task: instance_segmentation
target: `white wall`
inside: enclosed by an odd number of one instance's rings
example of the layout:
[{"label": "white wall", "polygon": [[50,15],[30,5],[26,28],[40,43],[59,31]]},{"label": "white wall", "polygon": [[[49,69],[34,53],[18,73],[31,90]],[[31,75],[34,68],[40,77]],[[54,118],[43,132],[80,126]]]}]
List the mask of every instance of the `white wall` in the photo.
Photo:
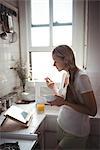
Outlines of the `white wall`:
[{"label": "white wall", "polygon": [[[18,18],[18,14],[17,12],[17,17],[13,17],[14,25],[14,29],[17,33],[17,41],[14,43],[9,43],[10,35],[8,35],[8,39],[6,40],[4,40],[0,38],[0,97],[1,97],[9,93],[10,92],[12,92],[13,88],[14,87],[18,85],[19,85],[19,81],[18,78],[13,70],[10,69],[10,67],[12,67],[15,63],[15,61],[19,59],[19,35]],[[7,4],[6,5],[6,6],[10,6],[10,8],[15,8],[16,13],[17,11],[16,7],[14,7],[17,5],[16,0],[15,3],[14,2],[12,3],[16,5],[14,6],[15,5],[7,5],[9,3],[5,3],[5,1],[3,0],[3,4]],[[2,26],[0,23],[0,33],[2,33]]]},{"label": "white wall", "polygon": [[[76,57],[77,63],[79,67],[83,67],[83,61],[86,68],[87,73],[88,73],[92,84],[96,99],[98,108],[98,114],[100,118],[100,1],[96,0],[95,1],[85,0],[79,1],[81,0],[74,0],[74,2],[73,9],[74,7],[73,16],[73,47],[76,52]],[[87,19],[86,21],[85,15],[86,3],[84,2],[87,2],[87,8],[88,6],[87,15]],[[87,32],[85,36],[85,34],[84,31],[85,27]],[[85,52],[87,54],[85,58],[84,56]],[[86,44],[85,42],[85,38],[87,39]],[[87,51],[85,51],[85,46],[86,48]]]},{"label": "white wall", "polygon": [[82,68],[83,66],[83,56],[84,40],[84,0],[74,0],[73,3],[73,30],[72,34],[73,32],[72,39],[72,46],[75,52],[76,59],[76,63],[78,67]]},{"label": "white wall", "polygon": [[100,115],[100,1],[96,1],[98,0],[94,1],[89,1],[89,11],[88,15],[89,13],[88,20],[88,41],[87,58],[87,70],[90,76],[95,94],[98,106],[98,112]]}]

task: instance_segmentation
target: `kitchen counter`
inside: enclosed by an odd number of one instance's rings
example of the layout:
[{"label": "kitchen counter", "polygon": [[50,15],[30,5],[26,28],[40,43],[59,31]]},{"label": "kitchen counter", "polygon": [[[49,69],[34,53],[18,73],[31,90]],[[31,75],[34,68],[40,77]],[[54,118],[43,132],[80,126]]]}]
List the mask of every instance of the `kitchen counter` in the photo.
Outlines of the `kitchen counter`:
[{"label": "kitchen counter", "polygon": [[[55,106],[45,105],[45,111],[43,112],[38,112],[36,108],[36,103],[31,103],[29,104],[17,104],[17,106],[23,108],[23,109],[28,111],[32,111],[33,116],[32,119],[30,126],[27,128],[24,127],[17,122],[9,119],[4,123],[2,127],[0,127],[0,131],[2,131],[1,134],[4,130],[5,133],[6,131],[8,135],[10,133],[15,134],[32,135],[36,134],[36,132],[39,127],[44,120],[48,118],[48,119],[51,118],[49,119],[53,118],[52,119],[57,117],[59,111],[59,107]],[[91,128],[91,135],[95,135],[100,136],[100,132],[99,134],[98,130],[100,123],[99,116],[95,116],[97,117],[90,117],[91,119],[90,118]],[[51,122],[50,121],[52,120],[50,120],[48,126],[49,127],[51,123],[51,127],[53,127]],[[35,139],[34,138],[34,142],[32,141],[30,141],[31,142],[33,142],[29,144],[32,144],[31,145],[35,143]],[[25,149],[24,147],[24,150],[31,150],[29,147],[29,149],[27,148]],[[23,143],[23,141],[21,141],[22,143]],[[30,142],[28,141],[26,143],[28,142],[29,143]],[[47,117],[50,116],[52,117]],[[22,144],[20,144],[22,145],[24,144]],[[2,115],[1,116],[2,118]],[[30,145],[29,146],[30,148]]]},{"label": "kitchen counter", "polygon": [[[31,123],[29,127],[27,128],[23,128],[21,125],[20,127],[18,122],[15,123],[15,121],[11,120],[8,122],[1,127],[0,126],[0,131],[11,131],[15,133],[17,132],[18,134],[18,132],[27,133],[25,132],[31,133],[35,133],[35,132],[41,123],[45,118],[47,115],[57,116],[59,111],[59,107],[55,106],[45,105],[45,111],[43,112],[42,113],[37,111],[36,107],[36,103],[32,103],[28,104],[17,104],[17,106],[23,108],[23,109],[28,111],[32,111],[33,115]],[[99,119],[99,116],[95,116],[97,117],[89,117],[92,118]],[[8,125],[6,124],[8,123]],[[15,126],[16,124],[16,128]],[[1,116],[2,118],[2,115]]]},{"label": "kitchen counter", "polygon": [[[34,133],[37,129],[46,116],[47,115],[55,115],[57,116],[59,111],[59,107],[55,106],[53,106],[45,105],[45,111],[43,112],[38,112],[36,108],[36,103],[31,103],[29,104],[17,104],[17,106],[23,108],[23,109],[28,111],[32,111],[33,116],[32,119],[30,126],[27,128],[23,128],[23,127],[19,125],[19,123],[9,119],[7,123],[7,120],[1,128],[0,126],[0,131],[11,131],[15,133],[18,132],[16,133],[20,132],[25,133],[23,132],[27,133],[26,132],[30,133]],[[3,115],[2,113],[1,117]]]},{"label": "kitchen counter", "polygon": [[[38,129],[40,125],[46,117],[48,115],[56,116],[58,115],[59,107],[46,105],[45,107],[45,111],[43,112],[38,112],[36,108],[36,103],[33,103],[29,104],[17,104],[17,106],[23,108],[23,109],[28,111],[32,111],[33,117],[32,115],[32,120],[29,126],[29,127],[26,128],[22,126],[22,125],[15,121],[10,119],[8,119],[4,122],[3,126],[0,127],[1,135],[3,135],[3,133],[8,136],[6,137],[8,138],[4,137],[6,138],[1,138],[0,143],[1,144],[5,142],[11,142],[18,141],[21,148],[21,150],[23,150],[23,146],[24,146],[24,150],[31,150],[32,147],[35,143],[37,139],[34,139],[36,138],[36,134],[35,133],[37,129]],[[26,135],[30,137],[32,134],[33,141],[32,139],[30,140],[25,138],[26,136]],[[17,138],[20,134],[24,136],[23,137],[21,140],[21,138]],[[16,135],[16,139],[13,140],[13,136],[14,136]],[[1,119],[3,115],[3,114],[0,117]],[[11,138],[8,137],[11,136]],[[22,143],[26,142],[25,143],[25,144]],[[34,136],[35,134],[35,137]]]}]

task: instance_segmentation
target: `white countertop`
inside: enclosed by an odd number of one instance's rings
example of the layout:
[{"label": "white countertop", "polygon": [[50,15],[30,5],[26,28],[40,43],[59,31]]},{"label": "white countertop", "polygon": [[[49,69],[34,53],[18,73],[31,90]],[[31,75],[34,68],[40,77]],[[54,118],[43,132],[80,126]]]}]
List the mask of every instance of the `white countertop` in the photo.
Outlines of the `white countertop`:
[{"label": "white countertop", "polygon": [[26,130],[22,129],[22,133],[23,132],[27,131],[25,132],[35,133],[36,129],[37,130],[39,126],[47,115],[56,115],[57,116],[59,111],[59,107],[55,106],[53,106],[45,105],[45,111],[43,112],[38,112],[36,108],[36,103],[32,103],[34,104],[29,104],[25,105],[27,104],[21,105],[17,105],[20,107],[26,110],[30,110],[30,108],[33,112],[33,116],[32,121],[30,125],[27,129],[28,130],[24,129]]},{"label": "white countertop", "polygon": [[[33,115],[33,117],[29,127],[27,128],[20,126],[19,123],[10,119],[8,119],[8,122],[4,123],[2,127],[0,127],[0,131],[3,131],[7,133],[7,135],[10,134],[18,134],[31,135],[35,133],[39,126],[42,122],[45,119],[46,115],[56,115],[56,116],[58,115],[59,107],[54,106],[50,106],[46,105],[45,107],[45,111],[41,113],[37,111],[36,107],[36,103],[32,103],[28,104],[20,104],[19,106],[19,104],[16,106],[23,108],[23,109],[28,111],[32,111]],[[27,146],[25,146],[24,141],[23,139],[20,139],[16,138],[15,140],[7,138],[3,139],[2,138],[0,144],[1,142],[1,144],[5,142],[12,142],[10,141],[15,142],[16,140],[18,141],[21,148],[22,149],[23,149],[22,145],[23,147],[24,145],[24,150],[28,150],[28,146],[29,148],[30,147],[35,143],[35,138],[33,142],[33,140],[27,140],[29,139],[25,140],[25,141]],[[2,118],[3,113],[1,116]],[[3,132],[1,132],[2,135]],[[28,142],[28,145],[27,144]],[[30,150],[30,148],[29,149]]]},{"label": "white countertop", "polygon": [[[25,110],[29,111],[31,110],[33,114],[33,116],[30,126],[27,128],[18,128],[20,130],[14,130],[17,129],[17,128],[13,128],[14,121],[11,120],[9,125],[7,127],[3,125],[4,127],[3,131],[7,131],[11,130],[9,131],[13,130],[13,133],[35,133],[35,132],[39,126],[46,116],[47,115],[55,115],[57,116],[59,111],[59,107],[55,106],[53,106],[45,105],[45,111],[43,112],[38,112],[36,108],[36,103],[31,103],[29,104],[17,104],[17,106],[23,108]],[[18,127],[18,123],[16,121],[16,123]]]},{"label": "white countertop", "polygon": [[[33,115],[33,116],[30,126],[27,128],[17,128],[20,130],[15,130],[16,128],[13,129],[13,121],[9,124],[7,128],[5,127],[4,126],[4,131],[6,131],[10,129],[11,130],[13,130],[13,133],[27,133],[32,134],[30,133],[35,133],[35,132],[38,128],[39,126],[45,118],[47,115],[53,115],[57,116],[59,111],[59,107],[55,106],[45,105],[45,111],[41,113],[38,112],[36,108],[36,103],[31,103],[29,104],[17,104],[17,106],[23,108],[23,109],[28,111],[32,111]],[[99,116],[94,116],[96,117],[89,117],[92,118],[100,118]],[[18,122],[17,125],[18,127]]]}]

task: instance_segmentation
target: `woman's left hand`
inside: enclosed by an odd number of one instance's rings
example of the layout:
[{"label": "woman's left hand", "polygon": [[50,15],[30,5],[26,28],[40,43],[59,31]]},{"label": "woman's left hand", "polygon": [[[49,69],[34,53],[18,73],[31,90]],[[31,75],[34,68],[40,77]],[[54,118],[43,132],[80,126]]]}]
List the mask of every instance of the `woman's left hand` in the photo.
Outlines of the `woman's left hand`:
[{"label": "woman's left hand", "polygon": [[65,101],[63,97],[57,96],[56,95],[56,99],[54,101],[48,102],[51,106],[55,106],[53,105],[57,106],[61,106],[65,104]]}]

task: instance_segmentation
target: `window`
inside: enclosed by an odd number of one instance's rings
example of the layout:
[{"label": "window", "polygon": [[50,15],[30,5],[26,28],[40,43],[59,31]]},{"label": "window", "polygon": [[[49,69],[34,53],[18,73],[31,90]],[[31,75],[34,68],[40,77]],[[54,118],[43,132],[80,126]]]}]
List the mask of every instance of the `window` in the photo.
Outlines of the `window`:
[{"label": "window", "polygon": [[62,44],[68,44],[70,47],[72,44],[72,0],[31,0],[31,45],[30,54],[32,73],[32,78],[35,79],[39,79],[43,80],[45,76],[52,76],[56,81],[59,80],[59,74],[60,74],[52,64],[53,64],[51,54],[51,50],[56,46]]}]

